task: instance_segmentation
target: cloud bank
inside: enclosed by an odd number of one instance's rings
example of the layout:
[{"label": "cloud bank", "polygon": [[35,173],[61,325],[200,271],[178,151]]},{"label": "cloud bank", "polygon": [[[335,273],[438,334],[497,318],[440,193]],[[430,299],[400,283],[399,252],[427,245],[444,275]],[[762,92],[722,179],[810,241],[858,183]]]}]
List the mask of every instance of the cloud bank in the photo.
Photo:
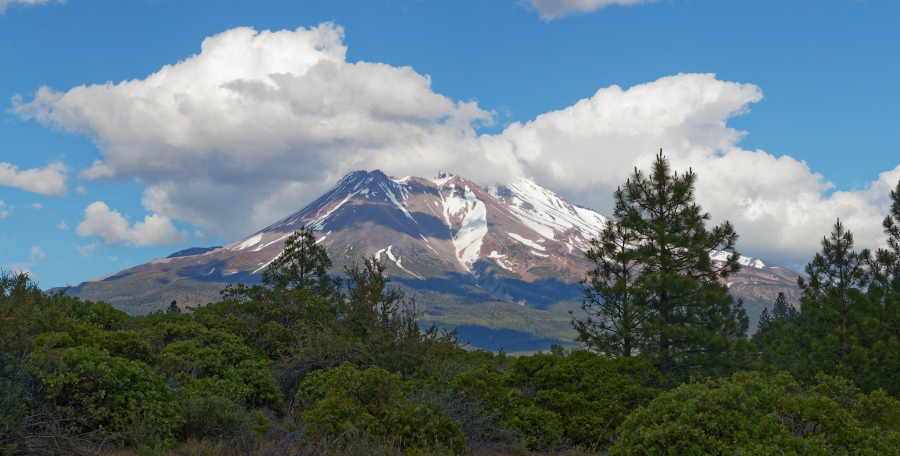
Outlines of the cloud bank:
[{"label": "cloud bank", "polygon": [[536,11],[543,20],[551,20],[572,14],[593,12],[611,5],[630,5],[651,2],[655,0],[523,0],[522,4],[528,8]]},{"label": "cloud bank", "polygon": [[863,189],[839,191],[802,161],[768,152],[743,150],[738,145],[744,133],[727,126],[729,118],[746,113],[763,96],[758,86],[718,80],[713,74],[679,74],[625,89],[615,86],[605,88],[565,109],[541,115],[531,121],[511,124],[497,135],[478,134],[479,126],[493,122],[493,114],[472,102],[455,101],[433,91],[430,78],[410,68],[363,62],[347,63],[342,28],[328,23],[313,28],[274,32],[237,28],[204,40],[200,53],[141,79],[77,87],[62,93],[42,86],[30,102],[17,101],[13,108],[20,116],[93,137],[103,156],[81,172],[86,179],[138,180],[146,185],[142,203],[152,215],[131,227],[123,217],[100,202],[90,205],[77,232],[96,237],[109,245],[156,245],[187,237],[175,229],[171,220],[182,220],[228,240],[247,235],[301,208],[350,170],[379,168],[390,174],[428,176],[444,168],[486,185],[524,174],[576,201],[609,213],[612,190],[626,179],[635,166],[646,168],[661,147],[680,171],[691,167],[699,174],[698,199],[717,221],[730,219],[742,235],[741,248],[749,253],[789,264],[809,259],[837,217],[841,217],[863,247],[881,243],[880,221],[887,209],[887,194],[900,177],[900,168],[885,172]]}]

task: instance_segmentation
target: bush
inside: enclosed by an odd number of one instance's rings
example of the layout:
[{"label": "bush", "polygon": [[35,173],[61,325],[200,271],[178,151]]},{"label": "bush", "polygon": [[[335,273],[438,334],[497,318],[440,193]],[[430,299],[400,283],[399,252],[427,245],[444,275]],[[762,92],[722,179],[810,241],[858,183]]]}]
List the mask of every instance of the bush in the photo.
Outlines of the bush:
[{"label": "bush", "polygon": [[158,366],[167,376],[171,384],[179,388],[183,397],[196,396],[218,396],[237,401],[248,408],[265,407],[279,411],[282,407],[281,393],[271,373],[271,362],[249,348],[240,337],[217,329],[207,329],[201,326],[192,324],[184,340],[176,340],[163,347],[158,356]]},{"label": "bush", "polygon": [[[29,369],[42,384],[44,396],[61,415],[70,420],[72,432],[77,434],[93,432],[133,444],[164,445],[174,443],[175,434],[182,424],[181,410],[174,396],[160,376],[155,373],[151,367],[141,362],[111,356],[107,351],[92,347],[80,346],[71,348],[53,349],[41,347],[35,350],[29,362]],[[134,441],[133,435],[139,435],[141,442]]]},{"label": "bush", "polygon": [[184,433],[185,437],[201,439],[208,438],[218,439],[229,438],[237,435],[247,412],[241,405],[230,399],[217,396],[187,397],[183,402],[184,420],[185,420]]},{"label": "bush", "polygon": [[649,364],[632,358],[608,358],[583,350],[576,350],[566,355],[542,354],[521,357],[512,362],[510,374],[512,383],[536,406],[558,417],[561,435],[571,443],[596,448],[610,445],[618,427],[632,410],[656,397],[661,391],[658,387],[663,381],[657,370]]},{"label": "bush", "polygon": [[788,373],[768,374],[744,372],[727,378],[683,385],[658,397],[647,406],[632,413],[623,423],[620,440],[610,451],[611,455],[686,454],[850,454],[900,454],[900,435],[897,431],[900,403],[878,392],[866,397],[845,380],[820,376],[817,384],[807,389],[802,388]]},{"label": "bush", "polygon": [[455,453],[466,453],[464,438],[459,424],[430,404],[412,401],[405,393],[403,381],[400,374],[392,374],[381,368],[375,367],[361,370],[350,364],[345,364],[330,370],[310,373],[301,385],[295,402],[303,411],[299,417],[306,425],[306,437],[313,439],[341,437],[358,430],[374,441],[395,440],[404,450],[417,451],[438,447],[443,447]]}]

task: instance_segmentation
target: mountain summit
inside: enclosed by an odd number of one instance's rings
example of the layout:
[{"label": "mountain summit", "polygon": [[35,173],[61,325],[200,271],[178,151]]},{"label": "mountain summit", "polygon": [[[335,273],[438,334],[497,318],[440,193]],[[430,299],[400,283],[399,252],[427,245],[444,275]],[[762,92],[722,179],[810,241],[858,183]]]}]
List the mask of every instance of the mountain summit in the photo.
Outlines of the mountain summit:
[{"label": "mountain summit", "polygon": [[[302,225],[314,230],[335,264],[334,274],[340,274],[343,267],[373,255],[386,263],[393,279],[416,293],[428,316],[448,325],[503,326],[528,325],[522,319],[552,320],[557,328],[568,328],[566,310],[575,309],[581,293],[575,283],[582,279],[590,266],[583,256],[591,238],[597,236],[608,219],[592,210],[572,204],[557,194],[526,178],[484,188],[461,176],[443,172],[430,179],[410,176],[396,179],[377,170],[350,172],[321,196],[301,210],[241,240],[221,248],[189,250],[74,287],[69,292],[88,299],[103,300],[134,314],[165,308],[173,299],[183,305],[201,305],[218,299],[218,291],[229,283],[257,283],[264,268],[282,252],[284,240]],[[779,291],[796,298],[795,273],[757,259],[741,258],[744,268],[729,285],[733,294],[744,299],[752,320],[761,310],[757,304],[773,302]],[[527,317],[528,310],[549,311],[552,316],[535,314]],[[539,326],[547,321],[531,321]]]}]

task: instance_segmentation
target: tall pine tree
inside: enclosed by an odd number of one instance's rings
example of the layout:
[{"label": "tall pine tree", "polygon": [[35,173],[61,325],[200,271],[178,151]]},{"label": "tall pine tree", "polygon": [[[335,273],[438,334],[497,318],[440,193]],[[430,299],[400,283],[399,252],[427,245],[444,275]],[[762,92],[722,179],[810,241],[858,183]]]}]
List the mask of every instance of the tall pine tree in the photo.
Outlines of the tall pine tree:
[{"label": "tall pine tree", "polygon": [[810,339],[814,341],[813,358],[823,363],[820,367],[826,371],[846,375],[852,373],[859,360],[851,362],[851,351],[859,346],[861,325],[869,311],[866,291],[871,279],[868,267],[870,256],[869,250],[855,252],[853,236],[838,219],[830,235],[822,240],[822,249],[804,269],[808,279],[798,278],[798,284],[802,290],[801,308],[809,333]]},{"label": "tall pine tree", "polygon": [[[739,269],[739,255],[735,250],[737,235],[730,223],[726,222],[711,229],[705,227],[711,217],[696,204],[694,194],[696,175],[691,171],[681,174],[672,171],[661,150],[649,175],[637,169],[615,194],[615,209],[612,223],[592,245],[588,257],[596,265],[585,281],[585,309],[592,318],[572,321],[582,340],[602,353],[625,355],[624,344],[628,339],[638,346],[634,353],[653,359],[663,373],[716,369],[738,359],[737,352],[742,352],[748,323],[742,304],[734,301],[721,281]],[[710,256],[717,252],[724,261],[714,263]]]},{"label": "tall pine tree", "polygon": [[[871,386],[882,387],[895,396],[900,396],[900,376],[895,374],[900,371],[900,359],[897,355],[900,351],[900,181],[890,194],[891,204],[889,213],[881,224],[887,237],[887,248],[881,248],[877,250],[871,263],[873,281],[867,292],[874,308],[873,313],[867,320],[866,336],[872,340],[868,358],[868,363],[872,373],[869,377],[878,381]],[[864,382],[860,382],[864,388],[868,386]]]},{"label": "tall pine tree", "polygon": [[[636,260],[635,237],[623,224],[607,223],[599,237],[591,240],[591,247],[585,255],[595,266],[581,283],[584,299],[581,307],[588,317],[584,319],[573,319],[573,325],[578,335],[577,340],[604,355],[616,357],[629,357],[645,353],[648,347],[646,331],[649,315],[644,296],[634,285],[640,270]],[[623,199],[622,190],[618,189],[615,193],[616,200]]]}]

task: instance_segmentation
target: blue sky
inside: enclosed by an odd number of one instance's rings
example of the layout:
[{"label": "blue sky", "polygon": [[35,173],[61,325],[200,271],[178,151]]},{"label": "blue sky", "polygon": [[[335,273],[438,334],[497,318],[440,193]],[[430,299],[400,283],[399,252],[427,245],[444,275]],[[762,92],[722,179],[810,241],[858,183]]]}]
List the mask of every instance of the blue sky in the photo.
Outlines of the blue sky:
[{"label": "blue sky", "polygon": [[698,199],[716,220],[731,219],[741,235],[740,251],[797,268],[810,259],[837,216],[844,220],[862,246],[878,246],[889,192],[900,178],[894,135],[900,115],[900,1],[792,1],[465,0],[275,1],[100,0],[0,1],[0,268],[30,271],[43,287],[81,283],[191,246],[228,244],[302,207],[349,170],[379,168],[393,175],[431,175],[444,168],[488,185],[522,173],[575,202],[609,213],[612,189],[663,147],[680,170],[691,166],[699,174]]}]

